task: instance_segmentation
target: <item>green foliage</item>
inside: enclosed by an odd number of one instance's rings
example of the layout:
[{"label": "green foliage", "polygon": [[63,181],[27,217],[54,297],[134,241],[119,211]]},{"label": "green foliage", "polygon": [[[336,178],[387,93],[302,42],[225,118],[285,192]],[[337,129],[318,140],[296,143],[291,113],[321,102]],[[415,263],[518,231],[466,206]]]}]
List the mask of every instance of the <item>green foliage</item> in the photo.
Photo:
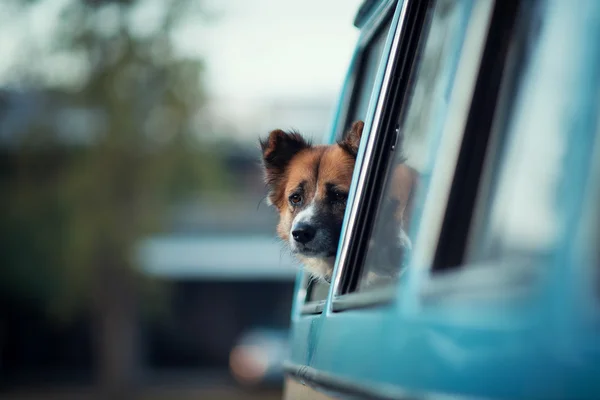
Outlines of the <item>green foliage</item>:
[{"label": "green foliage", "polygon": [[[7,167],[2,176],[2,218],[0,236],[3,268],[0,272],[0,289],[21,296],[25,295],[45,305],[49,311],[65,314],[92,303],[98,270],[136,269],[133,251],[138,240],[148,234],[161,230],[172,207],[207,190],[221,190],[228,177],[218,156],[202,148],[193,124],[203,103],[202,61],[177,55],[171,39],[173,30],[186,18],[203,18],[203,14],[191,6],[197,3],[180,0],[165,1],[163,17],[153,30],[141,33],[132,28],[131,15],[142,1],[74,1],[66,2],[49,48],[42,51],[36,63],[17,66],[27,90],[49,92],[52,111],[76,108],[90,110],[101,118],[90,127],[91,145],[69,145],[46,124],[32,123],[17,148],[4,154]],[[43,58],[65,54],[86,68],[80,79],[70,85],[56,87],[43,69]],[[153,285],[147,293],[161,293]],[[30,3],[22,3],[26,13]]]}]

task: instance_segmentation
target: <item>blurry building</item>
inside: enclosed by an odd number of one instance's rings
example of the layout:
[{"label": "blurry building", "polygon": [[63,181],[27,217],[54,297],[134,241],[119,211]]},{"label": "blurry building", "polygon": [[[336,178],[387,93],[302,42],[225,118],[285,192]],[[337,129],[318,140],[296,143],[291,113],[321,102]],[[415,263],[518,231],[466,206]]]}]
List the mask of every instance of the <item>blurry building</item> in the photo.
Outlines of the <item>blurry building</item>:
[{"label": "blurry building", "polygon": [[[276,213],[262,201],[265,194],[257,138],[275,127],[301,129],[319,141],[331,115],[332,105],[329,99],[303,101],[271,101],[253,105],[256,115],[238,115],[239,121],[228,121],[229,131],[221,129],[219,134],[225,143],[215,147],[221,154],[232,177],[233,191],[229,194],[209,194],[173,210],[167,230],[159,236],[140,240],[138,256],[141,268],[147,275],[171,285],[164,313],[150,317],[140,315],[140,369],[150,376],[166,371],[188,371],[213,370],[227,376],[231,349],[244,334],[255,329],[270,329],[285,332],[289,323],[293,285],[298,267],[275,236]],[[92,344],[90,319],[84,314],[68,324],[54,324],[33,302],[0,293],[0,384],[76,381],[87,382],[92,379]],[[17,161],[15,150],[22,132],[36,130],[54,135],[66,147],[91,145],[102,130],[102,115],[92,110],[67,107],[61,100],[61,92],[18,92],[5,90],[0,93],[0,171],[4,178]],[[47,168],[60,165],[65,148],[52,146],[44,153],[48,158]]]}]

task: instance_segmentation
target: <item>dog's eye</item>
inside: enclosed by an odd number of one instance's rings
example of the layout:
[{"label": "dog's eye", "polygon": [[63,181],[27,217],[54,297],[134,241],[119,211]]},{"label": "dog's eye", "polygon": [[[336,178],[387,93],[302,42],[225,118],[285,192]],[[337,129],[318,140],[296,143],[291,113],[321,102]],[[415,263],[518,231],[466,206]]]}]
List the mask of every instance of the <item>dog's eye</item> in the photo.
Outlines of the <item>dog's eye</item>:
[{"label": "dog's eye", "polygon": [[333,196],[334,201],[341,202],[346,201],[347,197],[347,194],[345,193],[339,192],[335,192],[334,191]]},{"label": "dog's eye", "polygon": [[301,195],[296,193],[297,194],[292,194],[289,198],[290,203],[294,205],[297,205],[301,203],[302,201],[302,197]]}]

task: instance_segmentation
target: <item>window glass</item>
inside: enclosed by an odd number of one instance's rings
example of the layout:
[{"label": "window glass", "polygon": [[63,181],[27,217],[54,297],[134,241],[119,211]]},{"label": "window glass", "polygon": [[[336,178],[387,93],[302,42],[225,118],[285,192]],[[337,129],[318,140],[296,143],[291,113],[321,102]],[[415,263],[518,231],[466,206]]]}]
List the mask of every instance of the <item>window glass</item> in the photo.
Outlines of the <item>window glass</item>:
[{"label": "window glass", "polygon": [[327,297],[330,285],[327,282],[319,280],[312,280],[308,282],[307,295],[307,301],[318,301],[325,300]]},{"label": "window glass", "polygon": [[[353,121],[360,120],[365,120],[369,103],[374,86],[378,70],[381,63],[386,40],[388,35],[391,23],[391,18],[389,18],[376,31],[364,50],[359,63],[357,75],[357,80],[355,84],[355,90],[352,96],[350,112],[345,122],[344,134]],[[311,280],[308,284],[307,291],[307,302],[324,300],[327,296],[329,288],[328,282]]]},{"label": "window glass", "polygon": [[358,286],[356,290],[360,291],[392,282],[399,277],[408,258],[414,237],[411,233],[411,217],[419,207],[424,194],[425,184],[433,166],[433,157],[444,117],[449,101],[449,86],[452,81],[453,66],[458,60],[457,52],[460,48],[464,30],[464,3],[453,0],[436,1],[428,12],[427,21],[422,33],[412,79],[412,87],[409,93],[406,110],[399,118],[399,130],[394,159],[390,168],[372,234]]},{"label": "window glass", "polygon": [[356,87],[355,91],[352,97],[350,111],[344,125],[344,133],[346,133],[351,124],[357,120],[365,120],[366,115],[378,70],[382,60],[382,56],[391,23],[391,19],[381,25],[381,27],[377,29],[374,35],[365,49],[362,55],[357,76]]},{"label": "window glass", "polygon": [[[556,246],[564,227],[561,222],[561,212],[569,198],[567,158],[570,145],[576,139],[579,114],[575,102],[578,80],[583,78],[577,69],[580,62],[577,57],[581,41],[564,32],[577,32],[577,21],[572,18],[560,18],[553,28],[549,25],[531,24],[523,39],[528,43],[522,62],[522,77],[513,92],[508,95],[512,107],[501,133],[503,141],[495,151],[497,158],[488,196],[480,196],[483,207],[482,217],[476,222],[469,256],[470,262],[506,259],[532,260],[548,255]],[[530,20],[541,20],[540,15],[535,14]],[[558,29],[557,25],[563,25],[563,29]],[[540,13],[545,9],[537,8]]]}]

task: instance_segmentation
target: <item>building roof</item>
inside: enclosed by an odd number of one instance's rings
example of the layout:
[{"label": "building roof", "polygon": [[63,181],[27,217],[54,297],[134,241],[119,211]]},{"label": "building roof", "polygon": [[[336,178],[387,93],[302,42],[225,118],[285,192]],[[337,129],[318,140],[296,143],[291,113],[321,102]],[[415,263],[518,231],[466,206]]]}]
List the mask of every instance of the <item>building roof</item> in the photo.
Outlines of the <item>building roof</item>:
[{"label": "building roof", "polygon": [[176,279],[229,280],[254,280],[258,279],[275,280],[294,280],[299,267],[277,238],[266,235],[249,235],[247,236],[226,236],[222,237],[214,236],[172,236],[152,237],[141,242],[137,256],[143,271],[151,276]]}]

